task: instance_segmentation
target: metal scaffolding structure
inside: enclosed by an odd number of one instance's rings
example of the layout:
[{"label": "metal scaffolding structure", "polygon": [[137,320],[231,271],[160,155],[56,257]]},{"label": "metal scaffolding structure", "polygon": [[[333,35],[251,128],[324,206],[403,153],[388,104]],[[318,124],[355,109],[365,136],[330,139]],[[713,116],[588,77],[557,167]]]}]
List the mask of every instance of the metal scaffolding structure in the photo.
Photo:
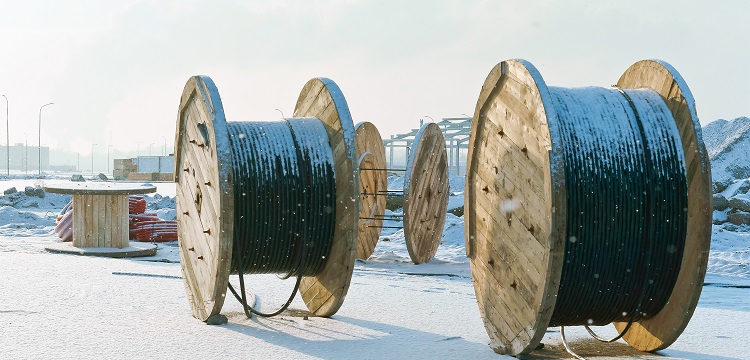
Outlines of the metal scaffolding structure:
[{"label": "metal scaffolding structure", "polygon": [[[465,168],[466,159],[471,128],[472,117],[451,117],[449,118],[444,118],[439,122],[435,123],[440,127],[446,142],[446,148],[449,162],[448,167],[450,172],[457,174],[461,174],[461,170]],[[402,162],[396,164],[405,164],[411,150],[416,135],[419,129],[412,129],[409,133],[393,135],[388,139],[382,139],[387,151],[388,168],[394,168],[394,153],[396,149],[404,149]],[[423,122],[420,119],[420,128]]]}]

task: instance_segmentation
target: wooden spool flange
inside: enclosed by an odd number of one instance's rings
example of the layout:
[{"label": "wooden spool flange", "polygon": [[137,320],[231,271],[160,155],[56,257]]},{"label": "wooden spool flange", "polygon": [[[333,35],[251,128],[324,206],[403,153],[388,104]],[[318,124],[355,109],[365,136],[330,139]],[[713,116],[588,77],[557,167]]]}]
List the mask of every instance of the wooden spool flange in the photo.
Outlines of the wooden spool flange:
[{"label": "wooden spool flange", "polygon": [[[687,237],[679,275],[677,281],[666,306],[656,316],[634,323],[623,339],[636,349],[644,351],[654,351],[666,348],[676,340],[686,327],[697,305],[703,285],[707,266],[711,235],[712,211],[711,170],[709,160],[702,137],[702,133],[692,94],[683,78],[670,64],[656,60],[644,60],[636,63],[626,70],[617,82],[617,86],[626,89],[648,88],[660,94],[672,114],[677,126],[684,151],[688,180],[688,204]],[[615,322],[615,326],[620,332],[628,324]]]},{"label": "wooden spool flange", "polygon": [[367,259],[372,255],[380,235],[386,204],[385,194],[379,195],[387,190],[387,176],[385,156],[385,148],[380,134],[376,127],[370,122],[360,122],[355,127],[356,131],[357,157],[359,164],[359,169],[367,169],[359,172],[360,209],[359,214],[359,231],[356,255],[359,259]]},{"label": "wooden spool flange", "polygon": [[442,133],[438,125],[430,122],[421,127],[414,139],[414,148],[409,155],[404,178],[404,193],[403,214],[404,235],[408,253],[415,264],[425,263],[435,255],[441,239],[446,216],[449,196],[449,190],[446,146]]},{"label": "wooden spool flange", "polygon": [[[470,141],[465,189],[465,238],[478,305],[493,348],[496,352],[518,355],[535,349],[544,335],[554,310],[562,272],[567,218],[565,173],[558,118],[547,87],[538,71],[528,62],[521,60],[507,60],[494,67],[483,85],[474,113]],[[684,81],[672,67],[662,61],[640,61],[629,68],[617,83],[620,88],[648,88],[660,94],[673,114],[683,146],[688,174],[688,231],[680,273],[668,303],[658,314],[634,324],[624,339],[638,350],[651,351],[665,348],[675,341],[687,324],[697,304],[706,270],[710,242],[711,214],[710,168],[692,96]],[[616,328],[621,331],[626,324],[615,323]]]},{"label": "wooden spool flange", "polygon": [[[225,299],[230,272],[233,243],[234,205],[234,180],[231,175],[233,163],[226,120],[218,91],[212,80],[205,76],[196,76],[189,79],[184,88],[178,113],[175,156],[175,178],[177,194],[177,216],[181,263],[188,299],[195,317],[204,321],[220,312]],[[333,154],[336,183],[336,225],[332,247],[325,265],[317,275],[304,277],[300,287],[300,293],[310,312],[318,316],[332,316],[340,307],[348,290],[353,269],[357,234],[358,186],[358,169],[353,166],[355,160],[354,127],[346,102],[338,86],[329,79],[317,78],[311,80],[303,87],[294,112],[294,117],[317,117],[325,127]]]}]

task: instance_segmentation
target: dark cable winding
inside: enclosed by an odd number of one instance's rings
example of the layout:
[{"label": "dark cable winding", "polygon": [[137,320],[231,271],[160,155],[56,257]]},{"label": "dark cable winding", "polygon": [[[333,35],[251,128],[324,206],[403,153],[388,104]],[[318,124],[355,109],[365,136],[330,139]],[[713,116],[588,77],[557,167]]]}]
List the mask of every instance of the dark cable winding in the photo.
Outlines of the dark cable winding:
[{"label": "dark cable winding", "polygon": [[[246,315],[273,316],[280,314],[289,306],[299,288],[302,277],[316,275],[323,267],[332,245],[335,222],[335,180],[333,158],[326,131],[322,123],[316,118],[297,118],[274,122],[229,122],[227,126],[230,136],[234,182],[234,245],[230,273],[239,275],[240,294],[229,283],[229,289],[243,306]],[[247,304],[244,274],[265,274],[280,273],[282,278],[297,276],[292,294],[281,308],[271,313],[260,312]]]},{"label": "dark cable winding", "polygon": [[628,90],[597,88],[570,89],[550,87],[550,93],[559,116],[564,156],[567,197],[567,228],[564,261],[557,299],[550,326],[603,325],[616,321],[634,322],[657,314],[667,302],[679,274],[686,238],[687,216],[687,180],[683,150],[672,114],[658,94],[650,90]]}]

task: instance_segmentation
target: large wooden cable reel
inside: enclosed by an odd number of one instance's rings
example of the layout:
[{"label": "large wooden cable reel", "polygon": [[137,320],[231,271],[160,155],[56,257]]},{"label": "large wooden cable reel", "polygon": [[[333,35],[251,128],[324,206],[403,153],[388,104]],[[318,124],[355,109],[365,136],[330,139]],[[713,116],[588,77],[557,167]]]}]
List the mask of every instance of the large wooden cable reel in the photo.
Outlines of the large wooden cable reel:
[{"label": "large wooden cable reel", "polygon": [[[227,123],[218,90],[211,79],[205,76],[196,76],[189,79],[184,88],[178,113],[175,156],[175,179],[177,191],[177,214],[181,264],[188,298],[194,317],[204,321],[220,312],[225,299],[229,280],[234,238],[234,181],[232,171],[235,162],[232,158]],[[338,86],[330,79],[316,78],[307,82],[300,93],[294,112],[294,118],[317,118],[325,128],[332,153],[335,176],[335,227],[330,252],[321,270],[315,275],[303,277],[299,290],[310,312],[318,316],[331,316],[341,307],[348,290],[352,275],[357,237],[358,185],[358,170],[355,166],[354,126],[345,100]]]},{"label": "large wooden cable reel", "polygon": [[[565,253],[567,208],[565,171],[561,149],[561,124],[548,88],[538,71],[529,63],[522,60],[507,60],[493,68],[482,87],[474,114],[470,140],[465,188],[465,232],[466,250],[470,260],[477,302],[492,346],[497,352],[515,355],[529,352],[536,348],[550,323],[556,303]],[[674,342],[686,326],[697,304],[706,270],[710,243],[711,215],[710,166],[701,135],[693,97],[684,80],[670,65],[659,61],[645,60],[632,65],[622,76],[616,86],[622,89],[643,89],[653,91],[661,97],[673,117],[682,147],[687,175],[687,229],[683,255],[677,280],[663,308],[655,315],[635,322],[622,339],[638,350],[653,351],[665,348]],[[615,321],[617,331],[622,331],[627,324]]]}]

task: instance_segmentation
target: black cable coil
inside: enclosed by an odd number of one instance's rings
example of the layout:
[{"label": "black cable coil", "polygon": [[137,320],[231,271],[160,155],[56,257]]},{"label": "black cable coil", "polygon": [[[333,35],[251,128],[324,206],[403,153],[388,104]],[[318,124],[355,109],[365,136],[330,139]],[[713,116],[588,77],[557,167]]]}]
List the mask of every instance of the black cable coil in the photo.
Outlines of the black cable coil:
[{"label": "black cable coil", "polygon": [[686,238],[687,216],[687,178],[681,141],[672,114],[658,94],[650,90],[629,90],[598,88],[569,89],[550,87],[550,93],[559,118],[564,156],[567,197],[567,228],[564,261],[558,294],[550,326],[585,325],[603,325],[616,321],[634,322],[657,314],[667,302],[679,274]]},{"label": "black cable coil", "polygon": [[[316,275],[322,268],[332,247],[335,222],[335,205],[336,199],[333,155],[324,125],[316,118],[295,118],[272,122],[228,122],[227,126],[230,136],[234,184],[234,244],[230,273],[240,275],[241,297],[230,285],[230,289],[247,310],[263,316],[277,315],[287,307],[296,293],[302,276]],[[286,305],[273,314],[260,313],[248,307],[244,298],[244,274],[272,274],[282,274],[286,278],[296,274],[298,278],[293,292]]]}]

